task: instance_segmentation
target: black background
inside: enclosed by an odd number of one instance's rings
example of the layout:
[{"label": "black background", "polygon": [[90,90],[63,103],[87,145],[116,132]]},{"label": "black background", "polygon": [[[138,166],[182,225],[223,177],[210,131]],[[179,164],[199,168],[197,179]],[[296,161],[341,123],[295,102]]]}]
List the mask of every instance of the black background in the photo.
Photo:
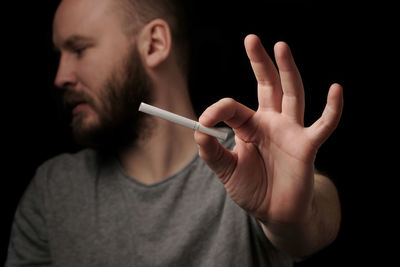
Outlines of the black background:
[{"label": "black background", "polygon": [[[345,105],[342,120],[336,131],[319,151],[315,167],[327,174],[337,186],[341,198],[343,214],[342,227],[337,240],[327,248],[297,266],[338,266],[370,257],[373,235],[366,207],[370,208],[373,203],[369,202],[367,190],[372,181],[358,171],[367,168],[368,163],[360,160],[363,153],[357,133],[359,122],[358,112],[361,100],[358,96],[359,90],[349,78],[347,70],[354,65],[354,45],[357,40],[354,35],[364,27],[362,23],[353,23],[354,11],[349,11],[347,7],[338,3],[319,5],[310,1],[293,4],[289,1],[206,1],[191,1],[189,5],[192,48],[192,62],[190,78],[190,86],[196,111],[200,113],[209,105],[223,97],[232,97],[256,110],[257,105],[256,83],[243,47],[244,37],[250,33],[258,34],[270,56],[277,41],[285,41],[291,46],[293,55],[302,74],[306,92],[306,108],[305,121],[308,126],[319,117],[324,107],[329,86],[334,82],[344,85]],[[2,145],[4,157],[2,161],[3,176],[1,180],[3,221],[1,235],[1,261],[5,258],[12,218],[21,195],[40,164],[47,159],[62,152],[72,152],[80,149],[72,141],[67,123],[63,120],[53,84],[57,66],[57,54],[53,52],[51,38],[51,23],[58,1],[30,1],[20,6],[17,3],[8,9],[11,16],[2,24],[6,27],[3,32],[5,48],[2,56],[5,71],[2,75]]]}]

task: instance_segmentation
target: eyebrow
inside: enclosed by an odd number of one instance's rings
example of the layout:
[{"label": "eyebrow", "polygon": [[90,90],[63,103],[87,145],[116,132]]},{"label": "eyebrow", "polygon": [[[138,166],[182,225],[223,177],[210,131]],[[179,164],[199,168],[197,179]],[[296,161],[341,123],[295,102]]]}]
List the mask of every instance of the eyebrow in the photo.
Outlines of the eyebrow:
[{"label": "eyebrow", "polygon": [[[61,44],[61,47],[67,48],[68,49],[73,48],[78,44],[84,43],[88,43],[93,42],[93,38],[87,37],[80,35],[73,35],[69,37]],[[60,47],[55,44],[53,44],[53,48],[55,51],[59,51],[60,49]]]}]

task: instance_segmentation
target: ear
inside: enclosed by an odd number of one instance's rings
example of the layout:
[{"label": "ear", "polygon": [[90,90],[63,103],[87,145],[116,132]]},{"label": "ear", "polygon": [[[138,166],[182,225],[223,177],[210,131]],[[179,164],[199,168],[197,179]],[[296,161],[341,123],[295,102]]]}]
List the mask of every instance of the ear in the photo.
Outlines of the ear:
[{"label": "ear", "polygon": [[170,28],[166,21],[159,19],[155,19],[150,22],[143,27],[139,34],[138,39],[138,48],[142,58],[144,64],[151,68],[154,68],[158,66],[167,59],[170,54],[171,50],[172,40]]}]

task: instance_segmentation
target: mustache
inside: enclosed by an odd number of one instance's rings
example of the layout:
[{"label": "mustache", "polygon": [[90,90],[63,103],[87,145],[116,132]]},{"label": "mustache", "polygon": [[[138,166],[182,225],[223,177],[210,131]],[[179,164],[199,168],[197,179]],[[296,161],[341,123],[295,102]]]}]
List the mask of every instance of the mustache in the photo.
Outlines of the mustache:
[{"label": "mustache", "polygon": [[73,90],[69,89],[71,90],[66,90],[63,95],[63,107],[66,109],[71,109],[78,105],[78,104],[85,103],[89,104],[89,105],[93,106],[93,102],[91,97],[86,94],[86,93],[82,91],[77,91]]}]

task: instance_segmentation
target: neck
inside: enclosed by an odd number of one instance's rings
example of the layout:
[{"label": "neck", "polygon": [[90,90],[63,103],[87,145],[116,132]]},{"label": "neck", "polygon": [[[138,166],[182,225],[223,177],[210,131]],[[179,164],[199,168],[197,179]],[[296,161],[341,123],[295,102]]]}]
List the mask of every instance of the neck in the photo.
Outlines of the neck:
[{"label": "neck", "polygon": [[[120,160],[123,167],[128,174],[134,179],[146,184],[153,184],[161,181],[179,171],[191,161],[197,152],[197,146],[193,137],[193,130],[189,129],[155,117],[149,117],[147,121],[150,131],[150,135],[140,140],[135,146],[120,153]],[[197,119],[193,110],[185,83],[178,84],[176,79],[174,82],[168,81],[159,82],[156,92],[158,93],[153,105],[192,119]],[[167,88],[169,84],[171,87]]]}]

